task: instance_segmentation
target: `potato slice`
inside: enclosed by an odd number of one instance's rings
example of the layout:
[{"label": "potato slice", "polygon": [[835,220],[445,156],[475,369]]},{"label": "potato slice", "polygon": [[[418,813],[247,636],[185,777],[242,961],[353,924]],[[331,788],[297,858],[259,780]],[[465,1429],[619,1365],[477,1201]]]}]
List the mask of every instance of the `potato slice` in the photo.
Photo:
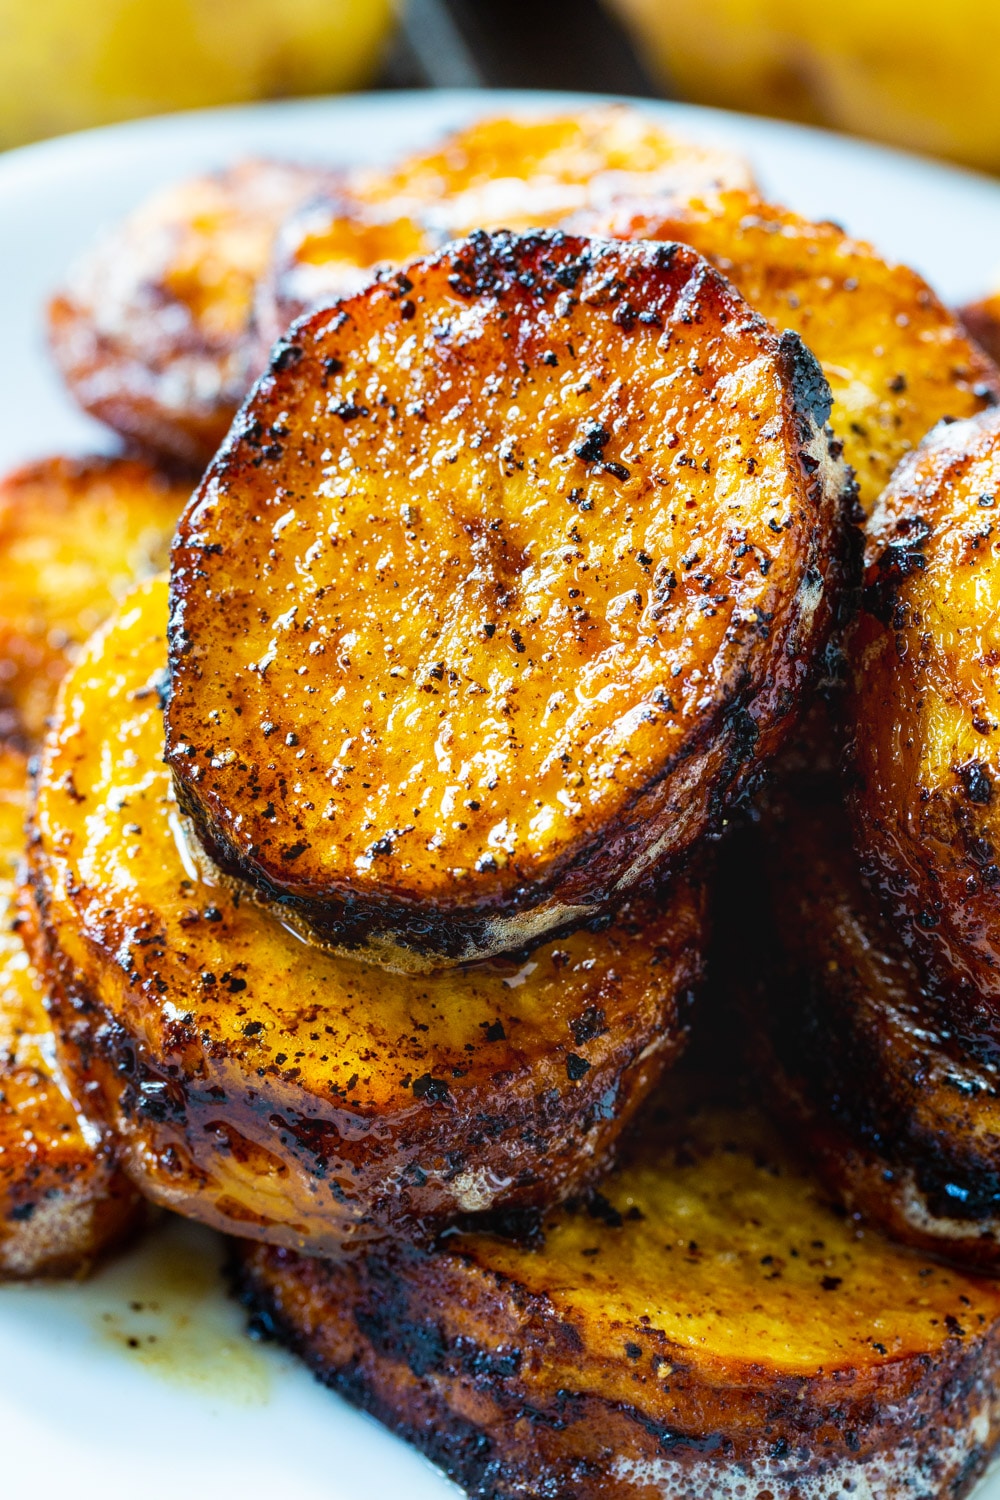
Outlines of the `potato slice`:
[{"label": "potato slice", "polygon": [[275,1334],[304,1357],[321,1379],[416,1444],[479,1500],[548,1495],[593,1500],[772,1496],[774,1500],[814,1500],[847,1492],[888,1500],[966,1494],[983,1471],[999,1436],[1000,1287],[929,1262],[838,1215],[775,1134],[751,1111],[689,1103],[677,1111],[645,1117],[639,1156],[575,1208],[546,1214],[535,1245],[511,1243],[482,1232],[448,1239],[436,1253],[386,1247],[353,1264],[333,1267],[274,1248],[244,1246],[239,1279],[260,1331]]},{"label": "potato slice", "polygon": [[1000,291],[994,291],[979,301],[965,305],[958,311],[963,326],[994,362],[1000,360]]},{"label": "potato slice", "polygon": [[843,815],[844,789],[834,772],[800,773],[787,776],[770,796],[765,841],[769,909],[760,923],[768,963],[753,1017],[769,1051],[760,1059],[761,1070],[776,1081],[800,1133],[804,1130],[814,1161],[848,1208],[898,1238],[974,1270],[1000,1272],[1000,1108],[993,1072],[971,1062],[949,1030],[947,998],[927,993],[919,971],[862,878]]},{"label": "potato slice", "polygon": [[865,606],[851,641],[853,689],[850,717],[854,769],[853,803],[863,855],[905,944],[918,954],[931,988],[939,994],[948,1029],[973,1056],[995,1065],[1000,1058],[1000,876],[996,852],[1000,845],[1000,681],[997,674],[996,623],[1000,600],[1000,411],[938,428],[901,467],[868,521]]},{"label": "potato slice", "polygon": [[31,859],[66,1067],[88,1104],[120,1137],[126,1169],[148,1197],[214,1226],[330,1255],[388,1231],[417,1236],[455,1214],[495,1205],[531,1205],[563,1197],[596,1172],[623,1125],[685,1039],[690,996],[701,970],[704,914],[700,889],[682,883],[668,899],[635,904],[601,932],[582,931],[526,961],[433,978],[399,977],[312,948],[246,895],[223,881],[188,837],[164,762],[160,696],[165,682],[167,586],[163,579],[135,592],[64,685],[57,722],[42,755]]},{"label": "potato slice", "polygon": [[116,1167],[112,1154],[92,1126],[77,1113],[55,1055],[54,1035],[45,1009],[45,990],[26,952],[23,913],[15,917],[15,867],[22,854],[27,775],[24,759],[14,750],[0,750],[0,1278],[83,1275],[95,1257],[137,1226],[142,1216],[141,1199]]},{"label": "potato slice", "polygon": [[0,480],[0,562],[4,584],[0,596],[0,738],[28,745],[40,739],[60,681],[80,646],[136,580],[165,567],[173,529],[191,487],[136,459],[93,457],[78,459],[56,457],[23,467]]},{"label": "potato slice", "polygon": [[297,326],[184,515],[172,555],[171,679],[166,747],[181,801],[217,863],[282,903],[282,911],[332,948],[373,952],[388,967],[432,968],[525,948],[608,909],[644,874],[676,865],[756,774],[793,720],[838,602],[849,498],[844,468],[823,429],[830,397],[819,369],[794,333],[778,339],[716,272],[686,247],[611,244],[544,234],[520,238],[479,234]]},{"label": "potato slice", "polygon": [[969,417],[1000,397],[1000,371],[965,334],[959,322],[914,270],[887,262],[870,244],[853,239],[834,223],[814,223],[750,193],[736,191],[687,202],[628,205],[580,220],[584,232],[687,242],[716,265],[738,288],[750,304],[779,329],[795,329],[820,361],[834,397],[832,424],[856,473],[863,507],[869,512],[901,458],[916,445],[939,419]]},{"label": "potato slice", "polygon": [[520,230],[556,226],[570,213],[604,204],[626,192],[645,195],[752,186],[748,164],[734,153],[677,139],[638,110],[618,105],[535,119],[488,118],[452,133],[429,151],[422,150],[387,168],[356,171],[334,190],[291,217],[278,238],[270,268],[258,288],[257,319],[267,348],[303,313],[353,291],[368,280],[376,264],[395,265],[437,249],[449,239],[483,228]]},{"label": "potato slice", "polygon": [[49,334],[54,357],[74,397],[84,409],[145,448],[200,469],[219,445],[254,373],[250,327],[255,283],[267,264],[282,219],[331,180],[329,172],[290,164],[251,160],[219,173],[182,182],[156,194],[93,249],[49,307]]}]

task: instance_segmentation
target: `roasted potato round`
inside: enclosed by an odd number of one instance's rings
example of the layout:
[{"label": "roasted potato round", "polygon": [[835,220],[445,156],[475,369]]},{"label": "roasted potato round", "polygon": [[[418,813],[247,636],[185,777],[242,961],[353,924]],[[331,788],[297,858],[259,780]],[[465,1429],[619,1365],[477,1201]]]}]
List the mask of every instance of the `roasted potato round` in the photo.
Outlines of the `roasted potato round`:
[{"label": "roasted potato round", "polygon": [[768,966],[751,1014],[763,1047],[760,1067],[808,1140],[814,1162],[851,1211],[886,1229],[891,1235],[972,1269],[1000,1272],[1000,1091],[994,1071],[971,1063],[949,1031],[948,997],[930,992],[862,878],[843,814],[844,792],[836,774],[799,772],[784,779],[768,799],[764,845],[768,884]]},{"label": "roasted potato round", "polygon": [[917,952],[931,984],[949,994],[948,1027],[974,1056],[1000,1061],[1000,870],[999,866],[1000,688],[997,675],[996,618],[1000,603],[1000,411],[966,421],[939,427],[901,467],[868,521],[865,605],[851,639],[853,802],[862,856],[906,944]]},{"label": "roasted potato round", "polygon": [[792,721],[837,606],[850,496],[845,469],[823,428],[831,405],[823,374],[794,333],[777,338],[713,269],[686,247],[478,234],[297,325],[184,514],[172,555],[167,753],[180,799],[210,854],[331,948],[372,952],[388,967],[429,968],[526,948],[608,909],[643,875],[677,865],[759,770]]},{"label": "roasted potato round", "polygon": [[23,467],[0,480],[0,568],[4,584],[0,596],[0,739],[30,744],[40,739],[59,682],[79,646],[110,613],[117,599],[138,579],[166,567],[172,531],[191,487],[136,459],[94,457],[75,459],[57,457]]},{"label": "roasted potato round", "polygon": [[331,1266],[270,1247],[243,1246],[239,1276],[258,1329],[276,1335],[304,1357],[322,1380],[420,1447],[474,1497],[572,1496],[579,1500],[772,1496],[774,1500],[821,1500],[847,1492],[888,1500],[966,1494],[983,1471],[1000,1435],[1000,1288],[929,1262],[838,1215],[788,1150],[754,1112],[688,1104],[670,1117],[646,1116],[638,1158],[601,1183],[601,1192],[569,1209],[546,1214],[533,1244],[513,1243],[480,1231],[449,1240],[435,1252],[388,1246],[351,1265]]},{"label": "roasted potato round", "polygon": [[255,284],[267,264],[275,235],[285,216],[330,181],[328,172],[277,162],[248,161],[213,175],[183,182],[156,194],[96,247],[49,306],[49,334],[54,357],[74,397],[84,409],[143,447],[201,469],[220,443],[254,375],[251,318]]},{"label": "roasted potato round", "polygon": [[96,1256],[137,1226],[141,1218],[141,1199],[116,1166],[112,1152],[72,1104],[66,1082],[56,1062],[52,1025],[46,1012],[44,988],[26,953],[24,912],[17,913],[14,872],[23,852],[27,773],[24,759],[11,749],[0,750],[0,1278],[82,1275]]},{"label": "roasted potato round", "polygon": [[581,931],[522,962],[420,980],[330,956],[304,943],[251,898],[224,882],[189,838],[163,761],[162,694],[166,676],[167,582],[156,581],[135,592],[63,686],[57,720],[42,755],[31,855],[33,883],[45,933],[44,963],[55,989],[62,1057],[80,1095],[120,1140],[126,1170],[149,1198],[217,1227],[331,1255],[381,1233],[419,1234],[462,1211],[558,1200],[597,1170],[619,1131],[685,1038],[690,992],[701,970],[703,905],[699,889],[681,884],[667,900],[635,904],[601,932]]},{"label": "roasted potato round", "polygon": [[732,281],[750,304],[779,329],[795,329],[820,361],[834,397],[832,424],[857,475],[862,505],[869,512],[900,460],[941,418],[967,418],[1000,397],[1000,372],[966,336],[959,322],[914,270],[887,262],[870,244],[850,238],[837,224],[810,221],[748,192],[735,191],[684,202],[621,204],[610,212],[581,217],[582,232],[689,243]]},{"label": "roasted potato round", "polygon": [[269,347],[298,315],[358,289],[378,264],[395,265],[435,250],[450,239],[482,228],[519,230],[556,226],[569,214],[629,192],[646,195],[751,186],[747,162],[732,153],[677,140],[637,110],[618,105],[539,119],[490,118],[456,131],[429,151],[422,150],[387,168],[358,170],[287,222],[277,240],[271,264],[258,289],[257,316],[261,337]]}]

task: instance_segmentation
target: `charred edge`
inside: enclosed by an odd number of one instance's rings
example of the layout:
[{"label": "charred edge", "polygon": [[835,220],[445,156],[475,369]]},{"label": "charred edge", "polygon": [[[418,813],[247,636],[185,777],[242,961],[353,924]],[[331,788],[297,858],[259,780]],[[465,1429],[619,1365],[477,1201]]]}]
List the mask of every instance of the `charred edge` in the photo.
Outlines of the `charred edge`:
[{"label": "charred edge", "polygon": [[822,432],[829,420],[833,407],[833,398],[829,385],[818,361],[797,333],[787,330],[780,334],[778,342],[778,363],[781,374],[790,387],[795,407],[800,417],[800,439],[807,442],[814,434],[814,429]]}]

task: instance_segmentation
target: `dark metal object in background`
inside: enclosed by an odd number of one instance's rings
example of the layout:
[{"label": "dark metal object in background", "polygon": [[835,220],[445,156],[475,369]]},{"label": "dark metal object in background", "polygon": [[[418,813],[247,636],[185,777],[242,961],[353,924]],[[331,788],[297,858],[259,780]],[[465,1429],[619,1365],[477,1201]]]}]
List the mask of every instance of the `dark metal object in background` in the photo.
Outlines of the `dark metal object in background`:
[{"label": "dark metal object in background", "polygon": [[626,36],[598,0],[408,0],[381,79],[389,87],[498,87],[578,90],[646,96],[661,94]]}]

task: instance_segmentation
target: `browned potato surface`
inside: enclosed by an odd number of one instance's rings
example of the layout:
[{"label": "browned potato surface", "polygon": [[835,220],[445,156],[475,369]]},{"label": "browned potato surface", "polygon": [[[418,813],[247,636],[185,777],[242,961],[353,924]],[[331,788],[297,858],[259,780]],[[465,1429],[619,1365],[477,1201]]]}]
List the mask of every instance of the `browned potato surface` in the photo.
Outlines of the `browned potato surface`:
[{"label": "browned potato surface", "polygon": [[330,180],[330,174],[313,168],[267,161],[245,161],[225,171],[180,183],[154,195],[96,247],[49,306],[49,333],[55,360],[80,406],[143,447],[200,468],[219,445],[254,374],[250,324],[255,286],[268,261],[281,220]]},{"label": "browned potato surface", "polygon": [[101,1144],[96,1131],[76,1113],[56,1059],[52,1026],[44,1006],[44,988],[26,952],[22,916],[15,915],[15,866],[22,853],[27,774],[24,759],[13,750],[0,750],[0,1279],[83,1274],[95,1257],[139,1223],[139,1196],[116,1168],[110,1151]]},{"label": "browned potato surface", "polygon": [[190,491],[189,486],[165,477],[147,463],[133,459],[92,457],[80,459],[54,458],[23,467],[0,481],[0,738],[29,744],[40,739],[60,681],[80,646],[134,581],[165,566],[175,522]]},{"label": "browned potato surface", "polygon": [[866,605],[853,634],[851,728],[856,781],[853,802],[862,854],[905,943],[917,952],[933,987],[944,994],[947,1026],[971,1054],[994,1064],[1000,1056],[1000,871],[998,867],[1000,788],[1000,701],[996,624],[1000,602],[1000,412],[937,429],[897,473],[869,520],[866,547]]},{"label": "browned potato surface", "polygon": [[609,214],[588,215],[581,222],[585,232],[684,241],[708,258],[734,283],[749,303],[779,329],[795,329],[820,361],[834,397],[832,424],[857,475],[862,505],[869,512],[902,457],[916,445],[939,419],[969,417],[1000,396],[1000,372],[965,335],[958,321],[914,270],[887,262],[870,244],[850,238],[837,224],[812,222],[750,193],[733,191],[704,199],[620,206]]},{"label": "browned potato surface", "polygon": [[184,826],[164,763],[160,693],[165,680],[167,587],[163,579],[137,590],[66,681],[41,764],[32,852],[33,882],[46,928],[43,964],[55,987],[62,1055],[80,1095],[120,1140],[126,1169],[149,1198],[220,1228],[329,1254],[387,1232],[420,1236],[431,1223],[488,1206],[522,1206],[559,1200],[598,1171],[618,1133],[685,1039],[690,996],[703,962],[703,898],[698,888],[680,883],[668,898],[635,903],[600,932],[580,931],[523,961],[429,978],[395,975],[311,947],[212,869]]},{"label": "browned potato surface", "polygon": [[774,1133],[752,1112],[688,1103],[645,1118],[638,1158],[605,1180],[591,1200],[544,1216],[535,1245],[511,1243],[482,1232],[448,1239],[437,1252],[381,1246],[366,1259],[333,1268],[272,1247],[243,1247],[240,1280],[259,1322],[301,1354],[323,1380],[416,1444],[479,1500],[545,1495],[587,1500],[739,1500],[828,1500],[846,1493],[886,1500],[963,1496],[981,1474],[998,1440],[1000,1288],[925,1260],[836,1213]]},{"label": "browned potato surface", "polygon": [[246,879],[330,947],[373,951],[389,967],[427,968],[524,948],[609,909],[644,874],[674,866],[712,827],[790,727],[838,603],[850,497],[838,449],[824,431],[830,395],[816,363],[793,333],[778,338],[707,264],[685,247],[479,234],[297,326],[183,516],[173,553],[168,755],[181,801],[219,865]]},{"label": "browned potato surface", "polygon": [[259,287],[257,317],[268,346],[303,312],[358,289],[378,264],[396,265],[439,248],[448,239],[480,229],[520,230],[556,226],[569,214],[627,193],[649,195],[751,185],[748,165],[735,154],[678,140],[636,110],[620,105],[537,119],[490,118],[456,131],[428,151],[420,151],[387,168],[356,171],[325,198],[294,214],[278,238],[271,267]]},{"label": "browned potato surface", "polygon": [[844,794],[839,778],[828,772],[787,776],[773,795],[765,827],[772,939],[766,947],[771,961],[753,1017],[768,1039],[761,1071],[775,1078],[801,1130],[804,1126],[814,1160],[848,1207],[895,1236],[971,1268],[1000,1272],[1000,1098],[993,1070],[971,1063],[949,1033],[947,998],[927,993],[919,972],[862,879],[843,813]]},{"label": "browned potato surface", "polygon": [[1000,292],[994,292],[978,302],[968,304],[960,309],[959,315],[964,326],[972,336],[994,361],[1000,361]]}]

